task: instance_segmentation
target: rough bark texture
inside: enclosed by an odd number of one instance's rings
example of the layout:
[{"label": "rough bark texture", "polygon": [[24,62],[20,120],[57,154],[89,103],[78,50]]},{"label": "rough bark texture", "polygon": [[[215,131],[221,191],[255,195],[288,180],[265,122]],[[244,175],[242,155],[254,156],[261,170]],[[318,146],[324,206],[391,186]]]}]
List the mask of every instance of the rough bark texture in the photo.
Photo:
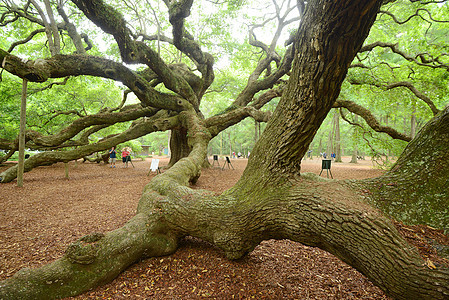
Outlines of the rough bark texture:
[{"label": "rough bark texture", "polygon": [[[365,39],[374,20],[378,9],[381,3],[374,1],[365,2],[361,1],[346,1],[335,3],[318,1],[309,4],[309,11],[305,15],[299,29],[301,36],[295,44],[296,53],[291,76],[289,84],[271,120],[268,124],[264,134],[255,148],[249,163],[265,166],[276,176],[283,173],[299,173],[300,167],[300,162],[319,127],[334,103],[340,91],[341,84],[346,75],[349,66]],[[253,155],[255,152],[268,155]]]},{"label": "rough bark texture", "polygon": [[379,208],[401,221],[411,224],[428,224],[433,227],[445,229],[449,233],[449,163],[447,157],[447,152],[449,148],[449,106],[441,112],[420,131],[417,137],[410,142],[396,163],[386,175],[374,180],[368,181],[365,192]]},{"label": "rough bark texture", "polygon": [[171,131],[170,142],[170,152],[171,150],[170,158],[169,167],[173,166],[176,162],[180,160],[180,159],[188,156],[191,150],[191,148],[189,147],[186,134],[187,134],[186,130],[183,128],[179,128],[181,129],[174,129]]},{"label": "rough bark texture", "polygon": [[[187,129],[187,144],[192,150],[188,157],[181,159],[170,169],[154,178],[146,187],[138,205],[137,214],[125,226],[110,233],[90,235],[81,239],[68,248],[65,257],[47,266],[38,269],[21,271],[12,277],[0,283],[0,298],[15,299],[30,299],[68,296],[83,292],[93,286],[110,280],[137,259],[147,256],[165,255],[175,251],[178,238],[190,235],[209,241],[221,249],[229,259],[241,258],[264,239],[289,239],[327,250],[363,273],[388,294],[397,299],[447,299],[449,295],[449,270],[443,267],[431,268],[427,266],[416,250],[403,239],[388,218],[365,202],[358,185],[332,181],[323,183],[313,175],[299,176],[300,162],[317,130],[336,99],[348,67],[369,31],[382,1],[378,0],[361,1],[349,0],[332,1],[318,0],[309,3],[297,38],[294,68],[288,87],[274,115],[251,155],[248,168],[235,187],[219,196],[205,191],[191,189],[187,186],[198,178],[207,152],[207,145],[213,135],[203,120],[198,116],[194,106],[188,106],[179,116],[180,126]],[[401,172],[401,166],[407,163],[408,154],[392,172]],[[427,129],[433,131],[438,123],[432,122]],[[416,141],[417,146],[425,142],[425,136]],[[444,124],[448,117],[441,117]]]}]

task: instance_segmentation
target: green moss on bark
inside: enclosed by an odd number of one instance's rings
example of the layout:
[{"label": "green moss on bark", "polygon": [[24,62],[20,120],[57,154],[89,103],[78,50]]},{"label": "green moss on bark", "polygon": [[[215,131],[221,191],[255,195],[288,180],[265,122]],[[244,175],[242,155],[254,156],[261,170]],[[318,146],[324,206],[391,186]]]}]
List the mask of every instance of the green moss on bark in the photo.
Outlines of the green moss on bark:
[{"label": "green moss on bark", "polygon": [[449,148],[449,106],[424,127],[415,138],[409,144],[392,169],[383,176],[379,178],[367,180],[360,184],[359,188],[372,203],[390,216],[407,224],[426,224],[436,228],[440,228],[449,231],[449,161],[446,156]]}]

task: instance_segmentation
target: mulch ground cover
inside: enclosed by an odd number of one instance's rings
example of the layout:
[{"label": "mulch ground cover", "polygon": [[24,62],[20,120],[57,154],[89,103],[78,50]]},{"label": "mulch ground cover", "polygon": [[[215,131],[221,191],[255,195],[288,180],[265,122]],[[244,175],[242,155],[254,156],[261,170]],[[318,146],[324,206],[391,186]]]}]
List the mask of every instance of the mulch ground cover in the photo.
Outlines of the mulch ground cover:
[{"label": "mulch ground cover", "polygon": [[[181,241],[179,250],[171,256],[151,258],[135,263],[110,283],[71,299],[302,299],[390,299],[361,274],[325,251],[286,240],[269,240],[263,242],[247,256],[237,261],[227,260],[220,251],[204,241],[191,237],[187,237]],[[123,168],[120,162],[115,169],[103,164],[73,162],[69,163],[69,179],[65,179],[64,164],[36,168],[24,176],[24,188],[18,188],[15,182],[0,185],[0,280],[5,279],[24,267],[37,267],[61,257],[68,245],[88,233],[110,231],[121,226],[134,215],[143,188],[155,174],[149,174],[150,158],[145,161],[133,161],[134,167]],[[247,163],[247,159],[233,159],[232,164],[235,169],[212,168],[204,170],[195,187],[207,189],[220,193],[233,185],[240,177]],[[398,229],[420,248],[423,256],[438,264],[445,263],[444,259],[436,261],[433,257],[435,252],[431,245],[425,242],[430,237],[443,245],[449,245],[449,239],[439,231],[423,226],[412,227],[397,223]],[[337,163],[332,164],[332,176],[338,179],[355,179],[379,176],[383,171],[372,168],[370,161],[363,161],[359,164]],[[320,174],[321,162],[317,159],[303,162],[302,171]],[[167,159],[161,158],[161,165],[167,164]],[[0,171],[6,169],[9,165],[2,165]]]}]

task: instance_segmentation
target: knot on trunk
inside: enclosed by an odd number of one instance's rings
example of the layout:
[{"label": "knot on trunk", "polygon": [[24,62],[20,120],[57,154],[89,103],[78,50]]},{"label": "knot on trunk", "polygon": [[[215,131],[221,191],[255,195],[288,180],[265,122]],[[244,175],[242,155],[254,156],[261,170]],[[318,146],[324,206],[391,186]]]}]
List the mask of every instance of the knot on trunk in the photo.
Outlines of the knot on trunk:
[{"label": "knot on trunk", "polygon": [[103,238],[105,234],[99,233],[94,233],[83,237],[77,241],[71,244],[67,249],[65,253],[65,257],[72,263],[74,263],[86,265],[90,264],[94,262],[97,255],[99,246],[97,242]]},{"label": "knot on trunk", "polygon": [[[49,66],[47,61],[43,59],[29,60],[23,59],[20,61],[24,64],[20,64],[15,67],[23,66],[23,75],[22,77],[27,79],[28,81],[33,82],[43,82],[47,81],[50,76]],[[22,72],[20,69],[17,71]]]}]

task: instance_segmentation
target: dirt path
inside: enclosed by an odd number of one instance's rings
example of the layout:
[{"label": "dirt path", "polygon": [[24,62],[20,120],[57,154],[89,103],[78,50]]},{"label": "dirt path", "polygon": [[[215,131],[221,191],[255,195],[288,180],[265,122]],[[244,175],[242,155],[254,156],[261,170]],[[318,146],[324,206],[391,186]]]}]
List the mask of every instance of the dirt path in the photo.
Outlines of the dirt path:
[{"label": "dirt path", "polygon": [[[173,256],[147,259],[132,266],[111,283],[80,296],[76,299],[232,299],[388,299],[381,291],[355,270],[323,251],[288,241],[265,241],[246,257],[238,261],[229,261],[217,250],[198,239],[186,238]],[[115,169],[102,164],[80,163],[69,163],[69,180],[64,178],[64,167],[62,163],[47,167],[40,167],[24,175],[24,188],[17,188],[15,182],[0,185],[0,279],[5,279],[24,267],[35,267],[60,257],[68,245],[80,237],[89,233],[109,231],[121,226],[133,215],[144,186],[155,174],[148,175],[150,160],[145,161],[133,161],[135,167],[123,168],[120,162]],[[197,187],[221,192],[230,187],[239,179],[247,163],[247,159],[236,159],[231,161],[236,170],[214,168],[205,170],[197,183]],[[369,161],[363,161],[359,164],[334,163],[331,170],[334,178],[341,179],[375,177],[383,172],[372,168]],[[320,174],[321,160],[304,161],[302,171]],[[167,159],[161,158],[161,165],[167,164]],[[0,171],[4,170],[6,166],[0,166]]]}]

